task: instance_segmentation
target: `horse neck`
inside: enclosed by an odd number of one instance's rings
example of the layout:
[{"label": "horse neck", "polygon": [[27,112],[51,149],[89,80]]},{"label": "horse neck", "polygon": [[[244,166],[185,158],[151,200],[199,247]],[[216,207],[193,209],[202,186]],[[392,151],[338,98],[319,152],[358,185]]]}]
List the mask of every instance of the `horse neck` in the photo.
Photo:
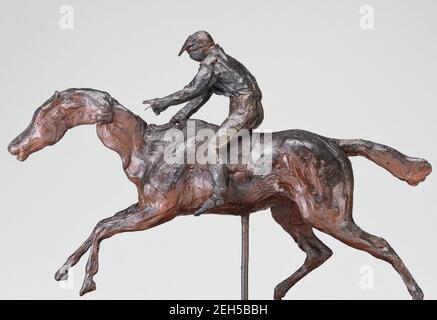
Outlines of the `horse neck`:
[{"label": "horse neck", "polygon": [[98,122],[96,127],[98,136],[104,145],[110,149],[118,153],[122,160],[123,168],[126,169],[134,158],[138,160],[141,160],[145,147],[145,139],[144,137],[147,124],[139,117],[118,104],[114,104],[112,111],[112,121],[107,123]]},{"label": "horse neck", "polygon": [[113,98],[108,93],[92,89],[70,89],[61,93],[63,100],[67,106],[66,109],[67,129],[86,124],[96,124],[97,134],[104,145],[119,154],[122,160],[124,168],[127,168],[133,156],[141,154],[145,144],[144,135],[147,124],[139,117],[121,105]]}]

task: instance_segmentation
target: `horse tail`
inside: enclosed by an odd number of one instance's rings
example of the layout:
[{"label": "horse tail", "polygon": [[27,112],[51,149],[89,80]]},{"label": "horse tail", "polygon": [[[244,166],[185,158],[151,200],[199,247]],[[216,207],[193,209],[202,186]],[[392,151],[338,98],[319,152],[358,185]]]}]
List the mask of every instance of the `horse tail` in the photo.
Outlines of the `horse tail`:
[{"label": "horse tail", "polygon": [[359,139],[333,139],[348,156],[361,156],[367,158],[388,171],[393,175],[401,180],[405,181],[410,185],[414,186],[425,180],[425,178],[432,172],[432,166],[428,161],[424,159],[407,156],[396,150],[390,147],[370,141]]}]

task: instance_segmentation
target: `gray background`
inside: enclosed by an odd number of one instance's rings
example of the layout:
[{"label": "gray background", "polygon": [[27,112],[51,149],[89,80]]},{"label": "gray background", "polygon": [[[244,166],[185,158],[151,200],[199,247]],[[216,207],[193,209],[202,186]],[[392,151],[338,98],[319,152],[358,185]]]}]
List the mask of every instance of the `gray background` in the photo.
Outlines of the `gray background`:
[{"label": "gray background", "polygon": [[[264,94],[265,118],[261,128],[277,130],[301,128],[332,137],[369,139],[392,146],[409,155],[424,157],[437,167],[436,133],[437,1],[321,1],[154,1],[2,1],[0,5],[1,175],[0,298],[38,298],[77,299],[87,256],[74,268],[74,290],[63,290],[53,279],[54,273],[87,236],[97,222],[136,201],[136,190],[123,173],[119,157],[100,143],[92,126],[75,128],[56,145],[33,155],[24,163],[19,163],[6,152],[7,143],[26,127],[35,109],[57,90],[73,87],[90,87],[107,91],[126,106],[149,122],[164,123],[179,109],[175,106],[157,118],[150,110],[143,112],[142,99],[162,96],[181,88],[194,76],[198,66],[185,55],[178,59],[177,53],[188,34],[200,29],[207,29],[227,52],[243,62],[257,78]],[[240,235],[240,218],[203,215],[199,218],[184,217],[148,231],[118,235],[103,242],[96,291],[83,298],[138,298],[239,299]],[[420,186],[412,188],[365,159],[353,158],[356,181],[354,217],[364,230],[386,238],[400,255],[424,291],[426,299],[437,298],[436,207],[434,200],[437,181],[434,174]],[[348,247],[326,235],[318,233],[320,237],[335,252],[331,259],[295,286],[285,298],[292,299],[409,299],[409,295],[400,278],[391,266],[367,254]],[[253,214],[251,219],[250,298],[270,300],[275,285],[300,266],[305,257],[291,239],[273,220],[268,211]],[[221,123],[227,113],[227,99],[215,96],[195,117]],[[359,26],[359,7],[367,3],[375,8],[375,30],[362,31]],[[59,9],[64,3],[74,7],[75,30],[61,30]],[[360,268],[367,265],[374,269],[374,290],[360,289]]]}]

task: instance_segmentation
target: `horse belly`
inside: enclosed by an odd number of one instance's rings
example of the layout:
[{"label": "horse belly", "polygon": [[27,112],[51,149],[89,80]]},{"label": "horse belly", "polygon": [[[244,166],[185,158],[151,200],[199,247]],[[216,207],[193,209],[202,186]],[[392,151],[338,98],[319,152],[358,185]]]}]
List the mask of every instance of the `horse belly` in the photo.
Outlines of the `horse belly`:
[{"label": "horse belly", "polygon": [[178,186],[180,194],[180,198],[179,211],[189,213],[193,212],[201,206],[205,200],[209,198],[212,194],[213,186],[210,173],[206,167],[197,165],[198,166],[190,166],[186,176]]},{"label": "horse belly", "polygon": [[272,206],[279,198],[283,198],[286,194],[284,190],[276,183],[276,179],[271,179],[271,176],[249,176],[242,174],[240,178],[238,174],[234,174],[229,187],[227,194],[229,202],[239,206],[248,211],[256,211],[266,209]]}]

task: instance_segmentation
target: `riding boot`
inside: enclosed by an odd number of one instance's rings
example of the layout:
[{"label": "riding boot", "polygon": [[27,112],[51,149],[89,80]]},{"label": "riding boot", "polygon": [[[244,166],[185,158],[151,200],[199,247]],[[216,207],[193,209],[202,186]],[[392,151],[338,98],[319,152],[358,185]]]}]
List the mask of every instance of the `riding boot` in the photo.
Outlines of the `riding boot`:
[{"label": "riding boot", "polygon": [[209,170],[213,178],[213,193],[210,198],[205,201],[202,205],[200,209],[197,210],[194,214],[194,216],[198,216],[205,212],[209,210],[224,205],[224,200],[223,196],[225,192],[226,188],[226,181],[227,173],[226,166],[222,164],[212,164],[209,166]]}]

